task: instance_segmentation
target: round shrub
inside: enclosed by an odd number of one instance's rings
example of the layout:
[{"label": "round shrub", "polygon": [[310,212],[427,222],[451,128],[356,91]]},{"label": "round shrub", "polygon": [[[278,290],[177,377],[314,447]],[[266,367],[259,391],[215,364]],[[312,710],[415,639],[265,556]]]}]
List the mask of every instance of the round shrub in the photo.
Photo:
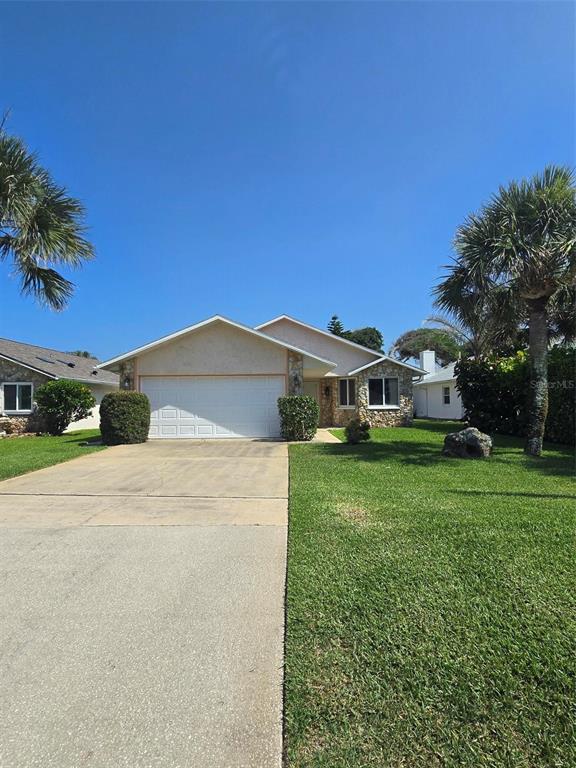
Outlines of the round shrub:
[{"label": "round shrub", "polygon": [[100,429],[103,442],[107,445],[130,444],[147,442],[150,423],[150,404],[146,395],[132,391],[115,391],[104,396],[100,406]]},{"label": "round shrub", "polygon": [[319,421],[319,406],[314,398],[306,395],[288,395],[278,398],[278,406],[281,422],[281,431],[284,439],[292,441],[310,441],[316,433]]},{"label": "round shrub", "polygon": [[364,441],[368,441],[370,438],[370,424],[366,421],[361,421],[360,419],[354,418],[348,424],[345,429],[346,442],[350,444],[357,444]]},{"label": "round shrub", "polygon": [[35,397],[39,413],[44,421],[47,430],[51,435],[58,436],[62,434],[71,422],[78,421],[91,415],[91,409],[97,404],[88,386],[76,381],[63,379],[46,382],[35,391]]}]

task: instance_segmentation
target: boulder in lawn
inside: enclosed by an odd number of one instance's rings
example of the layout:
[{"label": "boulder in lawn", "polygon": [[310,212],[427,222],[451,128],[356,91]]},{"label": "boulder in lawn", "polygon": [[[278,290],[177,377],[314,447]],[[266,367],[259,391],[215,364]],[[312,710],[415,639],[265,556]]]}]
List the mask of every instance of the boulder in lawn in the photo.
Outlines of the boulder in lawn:
[{"label": "boulder in lawn", "polygon": [[469,427],[458,432],[450,433],[446,436],[444,442],[443,455],[458,458],[488,458],[491,453],[493,444],[490,436],[473,427]]}]

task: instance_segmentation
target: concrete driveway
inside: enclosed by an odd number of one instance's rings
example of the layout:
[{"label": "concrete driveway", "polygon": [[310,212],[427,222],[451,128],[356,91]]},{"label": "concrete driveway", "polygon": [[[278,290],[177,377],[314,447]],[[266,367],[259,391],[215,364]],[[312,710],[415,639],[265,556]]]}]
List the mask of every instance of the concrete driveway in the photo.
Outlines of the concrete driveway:
[{"label": "concrete driveway", "polygon": [[115,768],[277,768],[281,763],[283,621],[288,479],[287,446],[281,443],[227,440],[223,441],[157,441],[135,446],[121,446],[0,483],[0,677],[0,764],[5,768],[79,768],[83,766]]}]

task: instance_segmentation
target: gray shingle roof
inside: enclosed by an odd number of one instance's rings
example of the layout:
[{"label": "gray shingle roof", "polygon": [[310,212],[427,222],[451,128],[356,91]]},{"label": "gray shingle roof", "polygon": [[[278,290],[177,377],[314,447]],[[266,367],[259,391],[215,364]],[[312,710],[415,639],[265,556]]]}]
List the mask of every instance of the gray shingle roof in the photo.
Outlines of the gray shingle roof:
[{"label": "gray shingle roof", "polygon": [[0,355],[16,362],[57,378],[64,378],[82,381],[87,383],[118,384],[119,380],[118,375],[110,371],[96,368],[99,361],[95,359],[84,358],[67,353],[6,339],[0,338]]},{"label": "gray shingle roof", "polygon": [[451,381],[456,378],[455,373],[455,363],[451,363],[434,374],[429,374],[425,376],[419,381],[414,384],[414,386],[444,382]]}]

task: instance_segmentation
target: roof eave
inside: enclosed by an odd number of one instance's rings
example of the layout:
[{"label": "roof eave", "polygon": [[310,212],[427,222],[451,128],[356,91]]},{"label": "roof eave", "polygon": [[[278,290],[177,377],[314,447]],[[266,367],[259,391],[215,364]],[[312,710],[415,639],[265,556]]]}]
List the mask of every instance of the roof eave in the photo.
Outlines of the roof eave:
[{"label": "roof eave", "polygon": [[409,369],[416,373],[421,375],[425,373],[422,368],[418,368],[409,364],[386,355],[383,355],[378,359],[362,366],[349,372],[349,376],[355,375],[382,362],[389,362]]},{"label": "roof eave", "polygon": [[103,362],[96,366],[98,368],[106,368],[160,346],[215,322],[221,322],[249,333],[266,341],[306,356],[333,368],[338,364],[320,357],[310,352],[268,335],[258,330],[242,324],[220,315],[215,315],[205,320],[176,332],[168,335],[148,344],[134,349],[124,354]]},{"label": "roof eave", "polygon": [[288,320],[296,324],[340,342],[371,354],[377,357],[381,357],[382,353],[356,343],[332,333],[303,322],[288,315],[281,315],[273,319],[254,327],[258,330],[281,320]]},{"label": "roof eave", "polygon": [[50,378],[55,379],[59,378],[58,376],[52,373],[30,365],[10,356],[0,353],[0,358],[21,366],[40,374],[44,375]]}]

